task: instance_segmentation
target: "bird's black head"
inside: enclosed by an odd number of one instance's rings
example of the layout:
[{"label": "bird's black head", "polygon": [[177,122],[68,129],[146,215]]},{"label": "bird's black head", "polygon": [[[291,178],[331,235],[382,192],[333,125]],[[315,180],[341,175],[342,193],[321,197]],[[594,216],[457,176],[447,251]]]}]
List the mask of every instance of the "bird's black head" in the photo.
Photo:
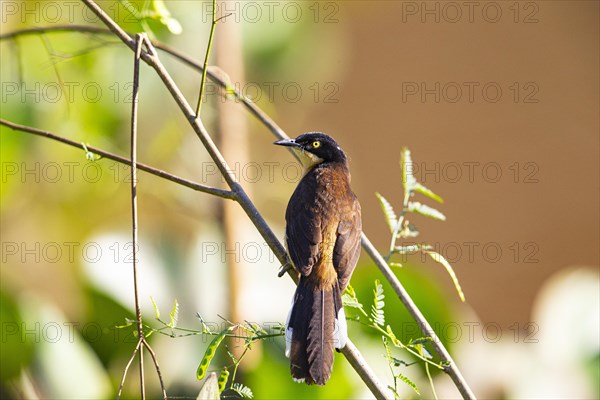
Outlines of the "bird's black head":
[{"label": "bird's black head", "polygon": [[298,153],[303,164],[307,169],[323,162],[338,162],[345,163],[347,158],[344,152],[333,138],[323,133],[317,132],[311,132],[300,135],[296,139],[286,140],[279,140],[273,144],[291,147]]}]

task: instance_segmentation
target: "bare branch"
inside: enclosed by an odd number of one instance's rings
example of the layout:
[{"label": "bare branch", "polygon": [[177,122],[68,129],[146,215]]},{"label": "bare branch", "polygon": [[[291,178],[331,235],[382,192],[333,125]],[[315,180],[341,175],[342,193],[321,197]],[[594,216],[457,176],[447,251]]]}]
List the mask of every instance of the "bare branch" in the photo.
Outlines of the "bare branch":
[{"label": "bare branch", "polygon": [[212,0],[212,19],[211,28],[208,41],[204,62],[202,69],[202,75],[201,82],[196,110],[196,114],[197,118],[200,118],[200,114],[205,85],[207,74],[207,66],[211,51],[215,30],[218,21],[216,18],[216,0]]},{"label": "bare branch", "polygon": [[[25,132],[44,137],[84,150],[87,150],[92,153],[111,160],[127,165],[131,165],[131,160],[92,146],[88,146],[40,129],[18,124],[0,118],[0,124],[17,131]],[[177,176],[139,162],[136,164],[137,168],[156,176],[168,180],[197,191],[207,193],[219,197],[232,200],[237,197],[233,192],[206,186]]]},{"label": "bare branch", "polygon": [[[137,324],[138,341],[144,343],[144,337],[141,308],[139,300],[138,279],[138,264],[137,260],[138,244],[138,227],[137,204],[137,169],[136,165],[137,159],[137,122],[139,91],[139,74],[140,56],[144,41],[144,35],[139,33],[136,37],[136,49],[134,55],[134,66],[133,89],[131,119],[131,145],[130,149],[131,171],[131,199],[132,221],[132,258],[134,289],[135,308]],[[143,349],[139,353],[140,390],[142,400],[146,399],[145,398],[144,367],[143,362]]]},{"label": "bare branch", "polygon": [[140,341],[139,340],[128,362],[125,367],[122,377],[120,385],[116,398],[119,399],[121,398],[122,392],[126,378],[129,369],[137,353],[140,349],[142,342]]},{"label": "bare branch", "polygon": [[60,32],[71,32],[75,31],[84,33],[97,34],[112,34],[111,32],[104,28],[86,25],[55,25],[53,26],[24,28],[11,32],[0,34],[0,40],[15,39],[20,36],[35,35],[39,35],[43,33]]},{"label": "bare branch", "polygon": [[163,398],[165,400],[168,398],[160,369],[156,356],[156,355],[154,351],[147,341],[144,338],[143,343],[144,347],[147,349],[150,354],[154,364],[159,380],[159,382],[161,387]]}]

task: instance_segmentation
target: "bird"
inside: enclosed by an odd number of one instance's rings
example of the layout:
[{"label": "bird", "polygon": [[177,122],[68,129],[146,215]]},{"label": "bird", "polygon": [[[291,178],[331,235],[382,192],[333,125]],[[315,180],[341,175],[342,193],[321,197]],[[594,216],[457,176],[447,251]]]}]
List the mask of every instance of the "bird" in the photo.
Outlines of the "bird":
[{"label": "bird", "polygon": [[285,244],[293,266],[300,276],[286,324],[286,356],[290,358],[290,372],[295,381],[310,384],[325,385],[331,375],[334,358],[334,347],[341,350],[347,343],[347,326],[342,301],[342,294],[347,287],[360,255],[360,246],[362,227],[360,203],[350,187],[351,176],[346,154],[332,137],[320,132],[307,132],[294,139],[277,141],[273,144],[289,147],[296,153],[304,168],[304,174],[290,198],[285,215]]}]

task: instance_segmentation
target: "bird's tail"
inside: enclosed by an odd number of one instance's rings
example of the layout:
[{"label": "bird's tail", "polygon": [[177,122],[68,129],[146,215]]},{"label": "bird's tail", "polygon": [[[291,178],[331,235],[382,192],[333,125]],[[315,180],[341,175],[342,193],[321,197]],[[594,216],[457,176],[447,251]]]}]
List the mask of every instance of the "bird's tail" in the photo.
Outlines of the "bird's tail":
[{"label": "bird's tail", "polygon": [[290,359],[292,376],[296,381],[324,385],[330,377],[334,358],[334,347],[340,349],[346,345],[347,333],[346,321],[341,298],[341,292],[337,283],[328,288],[315,288],[305,277],[301,277],[294,298],[286,326],[286,354]]}]

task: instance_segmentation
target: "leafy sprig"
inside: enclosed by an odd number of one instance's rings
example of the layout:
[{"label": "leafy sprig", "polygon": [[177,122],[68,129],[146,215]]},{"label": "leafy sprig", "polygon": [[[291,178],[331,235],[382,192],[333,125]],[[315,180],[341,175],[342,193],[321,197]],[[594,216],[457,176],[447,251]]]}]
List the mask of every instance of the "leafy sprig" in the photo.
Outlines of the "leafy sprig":
[{"label": "leafy sprig", "polygon": [[[175,338],[180,337],[202,335],[214,337],[201,358],[196,373],[197,380],[201,380],[208,376],[204,386],[209,385],[204,393],[210,393],[209,399],[215,391],[214,387],[218,387],[218,394],[227,391],[231,391],[244,398],[253,399],[252,389],[235,381],[237,370],[242,360],[255,342],[284,336],[285,332],[284,326],[280,324],[267,330],[257,324],[246,321],[242,323],[234,323],[221,317],[225,326],[220,329],[215,329],[207,324],[200,315],[197,315],[202,329],[190,329],[178,327],[179,304],[176,299],[169,315],[169,322],[162,320],[160,311],[155,301],[151,298],[155,313],[155,318],[161,325],[159,329],[145,324],[147,331],[146,338],[155,333]],[[243,339],[243,352],[237,357],[227,348],[226,352],[232,363],[231,365],[222,367],[218,379],[214,373],[208,374],[209,368],[219,348],[223,347],[226,338]],[[134,321],[128,321],[123,327],[130,326]]]},{"label": "leafy sprig", "polygon": [[398,389],[398,383],[403,382],[413,389],[419,395],[418,387],[407,377],[398,371],[400,367],[407,367],[415,363],[409,363],[393,356],[389,343],[394,347],[407,351],[415,357],[425,363],[428,372],[430,365],[442,370],[446,367],[441,363],[434,363],[432,355],[425,349],[425,344],[431,341],[431,338],[427,337],[412,339],[407,343],[404,343],[398,338],[389,324],[385,324],[385,313],[384,309],[385,303],[385,295],[382,284],[377,279],[374,284],[373,297],[373,303],[369,314],[365,309],[364,305],[358,300],[356,292],[352,286],[349,284],[342,296],[343,303],[345,307],[356,309],[360,313],[349,319],[360,323],[375,330],[381,335],[386,352],[384,356],[388,361],[390,370],[394,379],[394,386],[389,387],[396,397],[399,398]]},{"label": "leafy sprig", "polygon": [[465,302],[465,297],[457,277],[450,263],[440,254],[432,249],[431,245],[423,244],[398,245],[398,240],[417,237],[419,233],[418,229],[407,219],[409,213],[421,215],[441,221],[446,221],[445,215],[435,208],[417,201],[410,200],[418,193],[425,196],[439,203],[443,203],[443,199],[418,181],[413,173],[413,164],[411,154],[407,148],[402,148],[400,163],[404,196],[403,200],[402,209],[398,216],[391,203],[380,193],[376,193],[391,233],[390,247],[386,260],[393,267],[402,267],[401,263],[390,261],[394,254],[408,255],[420,252],[426,254],[445,268],[452,280],[461,301]]}]

